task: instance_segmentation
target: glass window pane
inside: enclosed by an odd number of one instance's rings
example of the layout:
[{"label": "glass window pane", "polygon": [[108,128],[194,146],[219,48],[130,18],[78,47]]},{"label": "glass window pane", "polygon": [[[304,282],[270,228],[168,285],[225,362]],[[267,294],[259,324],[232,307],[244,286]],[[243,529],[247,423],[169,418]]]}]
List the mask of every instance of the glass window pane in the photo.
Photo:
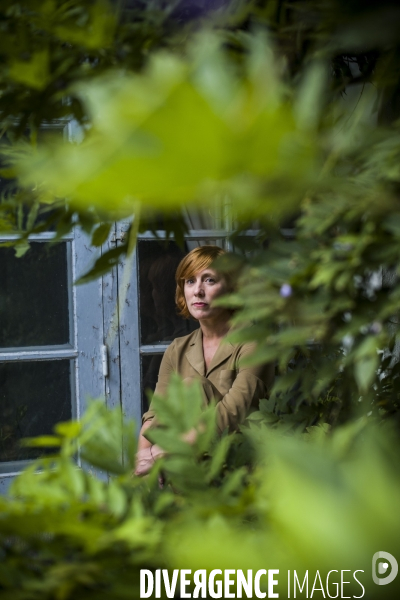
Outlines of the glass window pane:
[{"label": "glass window pane", "polygon": [[69,342],[69,301],[67,255],[68,242],[54,245],[36,242],[31,244],[31,248],[23,257],[16,258],[14,248],[0,247],[0,348],[21,347],[49,345],[61,345]]},{"label": "glass window pane", "polygon": [[166,245],[155,240],[141,240],[138,244],[139,274],[139,296],[140,318],[141,344],[155,344],[170,341],[176,337],[185,336],[199,326],[194,320],[184,319],[178,315],[175,303],[175,274],[177,266],[185,254],[175,243],[171,242]]},{"label": "glass window pane", "polygon": [[164,354],[157,354],[153,355],[142,355],[141,360],[142,403],[142,414],[147,411],[149,406],[148,393],[149,391],[154,392],[158,378],[158,374],[163,355]]},{"label": "glass window pane", "polygon": [[49,361],[0,363],[0,462],[6,462],[36,458],[45,453],[39,448],[23,448],[19,446],[19,441],[23,438],[47,434],[51,434],[53,426],[58,422],[72,419],[71,398],[71,371],[74,361],[64,360]]}]

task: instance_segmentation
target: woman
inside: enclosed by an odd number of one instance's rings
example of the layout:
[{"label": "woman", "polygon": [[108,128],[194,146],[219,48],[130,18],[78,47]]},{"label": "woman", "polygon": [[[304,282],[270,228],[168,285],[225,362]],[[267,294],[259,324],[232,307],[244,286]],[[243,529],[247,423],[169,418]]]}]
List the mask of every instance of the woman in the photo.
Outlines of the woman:
[{"label": "woman", "polygon": [[[230,328],[231,310],[213,305],[214,300],[230,290],[228,278],[212,268],[212,263],[225,252],[217,246],[205,246],[196,248],[183,258],[176,271],[176,304],[182,317],[198,319],[200,328],[187,336],[176,338],[166,350],[160,368],[155,394],[163,396],[166,392],[170,377],[173,372],[180,374],[185,381],[199,380],[206,400],[216,399],[217,427],[221,434],[226,428],[233,432],[252,410],[257,410],[260,399],[267,397],[274,378],[274,366],[270,364],[254,367],[247,367],[242,365],[244,358],[253,352],[255,343],[235,344],[223,341]],[[148,441],[143,433],[154,424],[155,414],[151,407],[143,416],[143,424],[139,436],[136,471],[136,475],[143,475],[149,471],[155,460],[164,454],[162,449]],[[189,443],[194,440],[195,432],[189,432],[187,438]]]}]

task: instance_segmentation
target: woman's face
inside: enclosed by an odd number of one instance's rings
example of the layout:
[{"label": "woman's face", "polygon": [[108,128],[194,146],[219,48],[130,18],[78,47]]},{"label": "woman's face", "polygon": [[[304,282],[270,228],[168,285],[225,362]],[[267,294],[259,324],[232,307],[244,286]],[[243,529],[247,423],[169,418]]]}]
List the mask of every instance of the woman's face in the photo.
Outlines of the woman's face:
[{"label": "woman's face", "polygon": [[211,268],[206,268],[185,281],[184,286],[184,293],[188,309],[191,315],[197,320],[215,318],[226,312],[226,309],[219,307],[213,307],[212,302],[218,297],[227,292],[227,287],[226,280],[218,272]]}]

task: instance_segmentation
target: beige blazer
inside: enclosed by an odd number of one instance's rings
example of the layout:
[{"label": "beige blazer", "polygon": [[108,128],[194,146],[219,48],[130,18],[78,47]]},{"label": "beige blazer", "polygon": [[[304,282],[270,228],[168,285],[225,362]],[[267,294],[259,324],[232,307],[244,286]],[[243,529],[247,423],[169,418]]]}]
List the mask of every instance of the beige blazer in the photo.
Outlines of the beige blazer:
[{"label": "beige blazer", "polygon": [[[195,379],[200,381],[205,399],[208,403],[213,397],[217,402],[217,426],[220,433],[227,427],[230,431],[235,430],[239,424],[243,422],[249,413],[258,409],[260,399],[268,397],[274,378],[274,365],[270,364],[253,367],[242,367],[243,358],[252,353],[255,347],[254,343],[235,344],[222,340],[207,371],[205,369],[202,342],[202,333],[200,328],[187,336],[176,338],[165,352],[160,368],[155,394],[163,396],[166,392],[171,373],[177,373],[184,379],[189,381]],[[150,404],[149,411],[143,415],[143,422],[154,418],[155,413]]]}]

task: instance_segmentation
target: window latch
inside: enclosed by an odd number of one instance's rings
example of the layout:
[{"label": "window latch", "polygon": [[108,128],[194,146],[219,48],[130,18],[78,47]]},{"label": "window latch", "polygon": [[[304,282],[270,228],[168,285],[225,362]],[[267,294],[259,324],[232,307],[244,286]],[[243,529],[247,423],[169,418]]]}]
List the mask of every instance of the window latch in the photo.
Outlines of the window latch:
[{"label": "window latch", "polygon": [[101,347],[102,370],[103,375],[106,379],[109,375],[108,364],[108,350],[107,346],[103,344]]}]

